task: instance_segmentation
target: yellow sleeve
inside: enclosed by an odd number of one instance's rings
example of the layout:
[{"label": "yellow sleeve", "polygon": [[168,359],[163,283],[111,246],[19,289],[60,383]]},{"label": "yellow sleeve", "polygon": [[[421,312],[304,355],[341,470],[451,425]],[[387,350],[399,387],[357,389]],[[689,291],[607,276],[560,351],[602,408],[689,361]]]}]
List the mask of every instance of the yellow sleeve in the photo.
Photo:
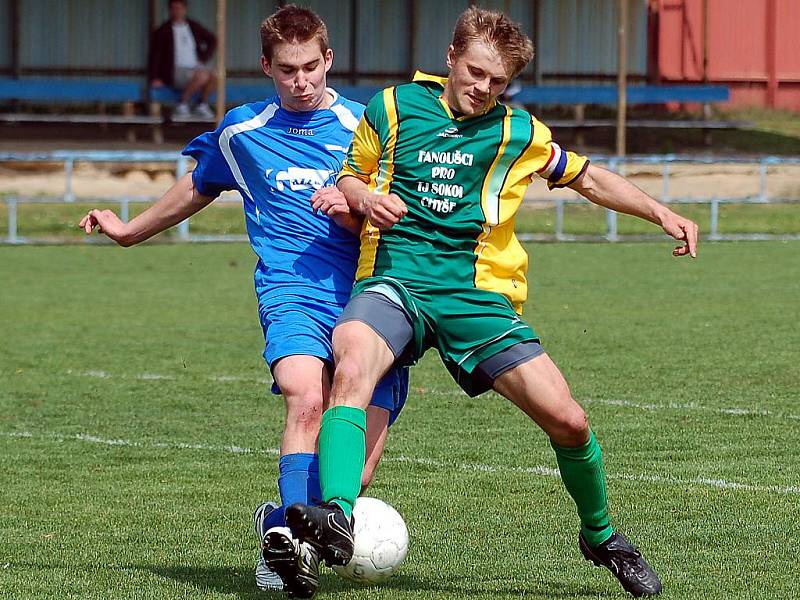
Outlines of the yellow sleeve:
[{"label": "yellow sleeve", "polygon": [[347,176],[353,176],[368,184],[372,178],[373,174],[377,172],[382,151],[381,143],[378,133],[370,122],[365,111],[356,130],[341,171],[337,179]]},{"label": "yellow sleeve", "polygon": [[530,172],[534,173],[547,180],[547,184],[550,189],[563,187],[567,186],[579,178],[588,166],[589,162],[588,158],[567,150],[552,140],[551,132],[547,126],[532,117],[533,140],[526,152],[524,157]]}]

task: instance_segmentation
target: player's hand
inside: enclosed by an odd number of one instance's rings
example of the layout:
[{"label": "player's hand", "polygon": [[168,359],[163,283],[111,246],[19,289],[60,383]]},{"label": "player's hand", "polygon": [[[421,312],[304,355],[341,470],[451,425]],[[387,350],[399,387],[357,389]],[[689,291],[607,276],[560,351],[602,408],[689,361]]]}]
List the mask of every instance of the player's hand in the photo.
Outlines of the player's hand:
[{"label": "player's hand", "polygon": [[312,209],[315,213],[319,211],[332,218],[340,215],[349,214],[350,210],[346,198],[342,192],[335,187],[323,187],[314,192],[311,198]]},{"label": "player's hand", "polygon": [[160,79],[155,79],[151,81],[151,87],[155,88],[159,88],[164,87],[164,82]]},{"label": "player's hand", "polygon": [[673,250],[673,256],[685,256],[687,254],[696,259],[697,253],[698,233],[699,229],[696,223],[673,212],[669,211],[666,216],[662,219],[662,227],[667,234],[680,241],[685,242],[684,245],[678,246]]},{"label": "player's hand", "polygon": [[395,194],[384,195],[369,193],[362,200],[364,214],[371,224],[381,230],[387,230],[400,221],[401,218],[407,214],[408,210],[406,204]]},{"label": "player's hand", "polygon": [[96,228],[99,233],[102,233],[119,244],[125,246],[129,245],[127,237],[126,225],[112,210],[103,210],[93,209],[82,218],[79,223],[79,227],[83,229],[87,235],[92,233]]}]

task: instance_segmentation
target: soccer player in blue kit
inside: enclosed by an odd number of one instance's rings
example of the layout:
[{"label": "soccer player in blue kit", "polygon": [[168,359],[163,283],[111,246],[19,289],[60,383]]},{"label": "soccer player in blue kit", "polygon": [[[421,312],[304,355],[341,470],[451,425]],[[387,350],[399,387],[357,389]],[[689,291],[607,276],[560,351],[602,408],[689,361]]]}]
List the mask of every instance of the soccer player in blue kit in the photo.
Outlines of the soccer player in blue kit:
[{"label": "soccer player in blue kit", "polygon": [[[91,210],[79,223],[88,235],[95,227],[122,246],[135,245],[178,223],[208,205],[225,190],[238,190],[242,195],[248,235],[258,259],[254,277],[260,318],[265,337],[264,356],[274,377],[273,392],[284,394],[287,416],[281,445],[278,481],[282,506],[266,502],[255,511],[254,524],[263,548],[256,571],[256,582],[261,589],[283,589],[292,597],[311,597],[318,587],[318,555],[314,548],[293,538],[284,521],[284,507],[297,502],[309,504],[321,502],[317,446],[321,415],[330,389],[332,362],[331,334],[336,320],[349,298],[355,274],[361,222],[334,193],[318,212],[312,209],[311,194],[335,181],[364,108],[326,87],[326,76],[333,60],[325,25],[313,11],[289,5],[278,10],[261,24],[262,70],[275,81],[276,97],[232,109],[215,131],[199,135],[182,152],[198,161],[194,171],[178,180],[159,201],[126,224],[110,210]],[[367,417],[367,455],[361,485],[369,484],[383,450],[387,429],[402,407],[408,391],[407,369],[390,372],[376,389]]]}]

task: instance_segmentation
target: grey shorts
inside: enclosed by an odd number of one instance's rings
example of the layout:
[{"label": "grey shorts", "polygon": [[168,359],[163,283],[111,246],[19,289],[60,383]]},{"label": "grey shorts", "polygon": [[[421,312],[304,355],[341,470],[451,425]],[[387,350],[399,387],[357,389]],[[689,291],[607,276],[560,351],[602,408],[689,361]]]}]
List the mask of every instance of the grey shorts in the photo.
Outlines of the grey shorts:
[{"label": "grey shorts", "polygon": [[210,69],[203,65],[193,68],[175,67],[174,74],[173,84],[176,89],[182,90],[187,87],[189,83],[192,79],[196,71],[209,71]]},{"label": "grey shorts", "polygon": [[[351,321],[357,321],[366,324],[386,342],[398,363],[402,364],[404,358],[412,349],[413,331],[411,320],[404,307],[395,300],[380,292],[365,291],[350,299],[337,321],[337,325]],[[455,367],[448,365],[448,370],[459,385],[467,394],[474,397],[493,388],[495,379],[510,370],[544,353],[544,349],[538,341],[531,341],[516,344],[480,362],[472,372],[468,374]]]}]

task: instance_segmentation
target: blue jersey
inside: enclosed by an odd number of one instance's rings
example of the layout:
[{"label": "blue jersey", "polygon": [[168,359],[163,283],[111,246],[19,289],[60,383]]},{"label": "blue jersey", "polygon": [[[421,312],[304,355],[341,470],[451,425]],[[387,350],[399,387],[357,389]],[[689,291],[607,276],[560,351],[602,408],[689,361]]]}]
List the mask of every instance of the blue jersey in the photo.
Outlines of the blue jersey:
[{"label": "blue jersey", "polygon": [[261,300],[266,306],[277,305],[289,296],[343,305],[347,302],[352,288],[359,249],[358,238],[323,214],[314,214],[309,201],[315,190],[326,185],[333,185],[364,109],[362,105],[339,96],[334,92],[335,99],[330,108],[307,112],[294,112],[283,109],[277,96],[266,101],[243,105],[230,111],[217,129],[198,136],[182,152],[198,161],[192,177],[198,193],[214,198],[226,190],[238,190],[243,197],[246,225],[251,244],[260,260],[259,269],[266,285]]}]

